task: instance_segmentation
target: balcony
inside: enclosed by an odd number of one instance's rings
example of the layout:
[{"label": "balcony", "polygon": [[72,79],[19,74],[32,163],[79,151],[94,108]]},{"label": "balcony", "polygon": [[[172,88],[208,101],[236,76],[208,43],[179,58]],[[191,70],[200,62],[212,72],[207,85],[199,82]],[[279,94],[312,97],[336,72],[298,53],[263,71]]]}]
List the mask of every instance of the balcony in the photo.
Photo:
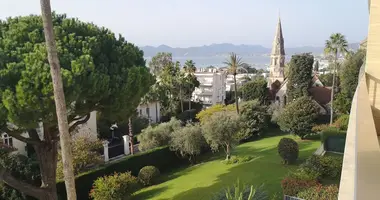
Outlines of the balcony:
[{"label": "balcony", "polygon": [[370,11],[369,30],[367,44],[366,64],[360,73],[358,86],[352,102],[349,124],[347,132],[346,142],[339,193],[338,200],[373,200],[380,199],[380,147],[379,143],[380,123],[380,0],[370,0]]}]

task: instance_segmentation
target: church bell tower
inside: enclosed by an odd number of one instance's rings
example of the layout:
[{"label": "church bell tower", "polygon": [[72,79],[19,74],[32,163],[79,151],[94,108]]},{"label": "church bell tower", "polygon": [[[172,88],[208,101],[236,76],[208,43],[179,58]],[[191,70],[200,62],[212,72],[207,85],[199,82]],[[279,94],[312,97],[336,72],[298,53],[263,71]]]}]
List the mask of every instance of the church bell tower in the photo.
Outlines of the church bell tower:
[{"label": "church bell tower", "polygon": [[270,58],[270,70],[269,68],[270,73],[268,82],[268,86],[271,87],[272,84],[278,80],[281,83],[283,83],[285,77],[284,76],[285,56],[284,44],[284,40],[282,32],[281,20],[280,17],[279,17],[275,35],[274,40],[272,46],[272,50]]}]

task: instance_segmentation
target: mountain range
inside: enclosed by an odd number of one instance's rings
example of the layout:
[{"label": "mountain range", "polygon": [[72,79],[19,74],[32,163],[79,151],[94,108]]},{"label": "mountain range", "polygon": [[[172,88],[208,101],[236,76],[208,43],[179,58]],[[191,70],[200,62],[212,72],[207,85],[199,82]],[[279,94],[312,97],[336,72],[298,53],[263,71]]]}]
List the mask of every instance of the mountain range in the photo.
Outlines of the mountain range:
[{"label": "mountain range", "polygon": [[[174,57],[202,57],[219,56],[224,55],[230,52],[234,52],[240,55],[244,56],[261,55],[270,54],[272,48],[267,48],[260,45],[236,45],[229,43],[222,43],[220,44],[214,44],[194,47],[182,48],[175,48],[165,45],[161,45],[156,47],[150,46],[146,46],[140,47],[144,52],[145,57],[152,57],[159,52],[171,52]],[[295,54],[300,53],[310,52],[316,55],[323,54],[324,46],[304,46],[302,47],[294,47],[286,48],[285,51],[287,55],[291,55]],[[351,43],[348,48],[355,50],[359,48],[359,43]]]}]

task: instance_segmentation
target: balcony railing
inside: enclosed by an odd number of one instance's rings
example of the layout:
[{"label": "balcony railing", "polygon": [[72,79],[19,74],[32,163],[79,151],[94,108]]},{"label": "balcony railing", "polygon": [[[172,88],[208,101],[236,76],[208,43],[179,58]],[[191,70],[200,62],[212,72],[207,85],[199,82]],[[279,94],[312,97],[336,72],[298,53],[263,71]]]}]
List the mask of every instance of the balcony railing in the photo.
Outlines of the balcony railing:
[{"label": "balcony railing", "polygon": [[359,82],[352,103],[348,128],[347,133],[345,149],[340,186],[339,193],[339,200],[365,200],[380,199],[380,148],[373,115],[372,113],[368,90],[367,82],[373,84],[373,80],[371,80],[365,72],[363,67],[359,77]]}]

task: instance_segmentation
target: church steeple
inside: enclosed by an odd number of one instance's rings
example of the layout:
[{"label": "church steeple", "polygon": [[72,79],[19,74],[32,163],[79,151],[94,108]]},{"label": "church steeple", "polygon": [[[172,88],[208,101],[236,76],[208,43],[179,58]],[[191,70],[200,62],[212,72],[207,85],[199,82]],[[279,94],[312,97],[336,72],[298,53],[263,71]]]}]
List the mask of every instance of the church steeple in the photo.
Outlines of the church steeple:
[{"label": "church steeple", "polygon": [[284,40],[282,30],[282,26],[280,17],[279,16],[276,31],[272,47],[270,66],[270,73],[269,77],[268,84],[271,88],[272,83],[273,83],[277,81],[281,83],[283,82],[285,78],[284,76],[285,56]]},{"label": "church steeple", "polygon": [[284,40],[282,30],[281,20],[279,16],[277,25],[276,30],[276,31],[274,39],[272,46],[272,55],[285,55],[284,44]]}]

